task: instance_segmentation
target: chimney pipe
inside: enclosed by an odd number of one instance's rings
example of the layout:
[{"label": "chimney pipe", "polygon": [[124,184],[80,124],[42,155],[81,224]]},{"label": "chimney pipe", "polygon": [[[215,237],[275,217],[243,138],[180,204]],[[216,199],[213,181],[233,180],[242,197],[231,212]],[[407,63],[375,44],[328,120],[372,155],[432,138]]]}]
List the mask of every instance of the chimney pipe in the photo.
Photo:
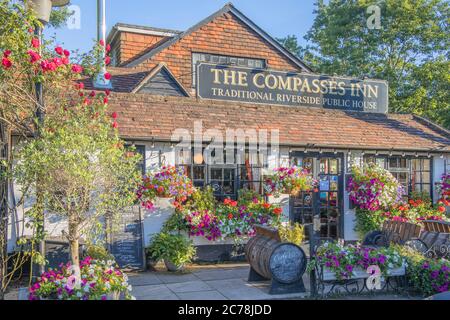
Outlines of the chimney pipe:
[{"label": "chimney pipe", "polygon": [[103,49],[102,60],[102,67],[100,72],[94,82],[94,87],[102,89],[112,89],[112,85],[110,80],[105,79],[105,75],[107,71],[106,66],[104,60],[106,56],[106,0],[97,0],[97,38],[99,42],[103,39],[104,44]]}]

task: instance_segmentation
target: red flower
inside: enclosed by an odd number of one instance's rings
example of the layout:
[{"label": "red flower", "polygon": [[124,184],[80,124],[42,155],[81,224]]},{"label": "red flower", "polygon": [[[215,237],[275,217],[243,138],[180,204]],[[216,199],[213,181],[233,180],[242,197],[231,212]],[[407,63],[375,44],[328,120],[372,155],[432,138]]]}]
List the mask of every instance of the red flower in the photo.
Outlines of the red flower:
[{"label": "red flower", "polygon": [[62,47],[59,46],[55,48],[55,52],[60,55],[63,55],[64,53],[64,51]]},{"label": "red flower", "polygon": [[5,69],[9,69],[12,65],[12,62],[7,58],[3,58],[2,61],[2,65]]},{"label": "red flower", "polygon": [[272,205],[268,203],[264,203],[263,206],[264,208],[269,209],[271,206]]},{"label": "red flower", "polygon": [[163,193],[165,189],[164,188],[163,186],[159,186],[157,189],[157,192],[161,194]]},{"label": "red flower", "polygon": [[280,215],[282,213],[282,209],[280,208],[275,208],[273,212],[275,213],[273,214]]},{"label": "red flower", "polygon": [[33,33],[34,31],[34,29],[30,27],[28,30],[29,33]]},{"label": "red flower", "polygon": [[[118,127],[118,123],[117,122],[113,122],[112,127],[115,129],[119,128]],[[158,189],[159,191],[159,188]]]},{"label": "red flower", "polygon": [[91,102],[92,101],[88,98],[85,98],[84,103],[84,104],[89,105]]},{"label": "red flower", "polygon": [[75,83],[75,88],[79,90],[84,89],[85,85],[84,87],[84,83],[77,83],[76,85]]},{"label": "red flower", "polygon": [[54,57],[56,58],[53,58],[53,61],[57,67],[62,65],[63,63],[62,59],[58,57]]},{"label": "red flower", "polygon": [[106,96],[103,100],[103,102],[104,104],[108,104],[109,101],[107,97]]},{"label": "red flower", "polygon": [[229,215],[228,213],[228,219],[231,220],[232,220],[234,216],[232,216],[234,215],[230,213]]},{"label": "red flower", "polygon": [[107,53],[111,51],[111,47],[109,43],[106,47],[106,51]]},{"label": "red flower", "polygon": [[66,50],[63,51],[64,56],[69,57],[70,55],[70,51]]},{"label": "red flower", "polygon": [[95,97],[96,96],[96,92],[94,91],[93,90],[90,94],[90,97]]},{"label": "red flower", "polygon": [[39,39],[35,38],[33,38],[31,42],[32,47],[37,48],[39,48],[40,47],[40,43]]},{"label": "red flower", "polygon": [[104,40],[102,38],[99,42],[100,46],[104,46],[105,44]]},{"label": "red flower", "polygon": [[34,63],[41,59],[41,56],[39,54],[32,50],[29,50],[28,53],[30,57],[30,62],[33,63]]},{"label": "red flower", "polygon": [[105,59],[105,64],[108,65],[111,63],[111,59],[108,55]]},{"label": "red flower", "polygon": [[111,78],[111,74],[107,72],[107,74],[106,72],[104,76],[106,80],[110,80]]},{"label": "red flower", "polygon": [[118,117],[118,116],[117,112],[113,112],[112,114],[112,118],[115,119],[119,118]]},{"label": "red flower", "polygon": [[61,58],[62,62],[64,65],[67,65],[71,62],[69,60],[66,56]]},{"label": "red flower", "polygon": [[439,208],[438,206],[438,211],[442,213],[446,212],[446,208],[444,206],[440,206]]},{"label": "red flower", "polygon": [[80,65],[74,64],[71,69],[72,69],[72,72],[76,73],[80,73],[84,70],[83,69]]},{"label": "red flower", "polygon": [[109,96],[111,92],[110,90],[106,90],[105,92],[106,96]]},{"label": "red flower", "polygon": [[8,58],[11,54],[12,53],[11,50],[6,50],[5,52],[4,50],[3,56],[6,58]]}]

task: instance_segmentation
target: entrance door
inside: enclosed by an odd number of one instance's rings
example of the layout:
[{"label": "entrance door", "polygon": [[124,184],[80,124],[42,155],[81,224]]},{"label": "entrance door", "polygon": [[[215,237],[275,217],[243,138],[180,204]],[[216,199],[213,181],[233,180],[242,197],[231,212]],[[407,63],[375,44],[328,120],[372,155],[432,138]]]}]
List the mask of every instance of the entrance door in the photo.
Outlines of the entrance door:
[{"label": "entrance door", "polygon": [[313,223],[315,231],[324,239],[338,239],[343,233],[343,228],[341,215],[343,211],[343,154],[298,153],[293,155],[291,161],[293,165],[300,166],[308,170],[313,177],[319,181],[318,192],[303,192],[293,198],[291,202],[292,206],[291,216],[291,220],[302,224]]}]

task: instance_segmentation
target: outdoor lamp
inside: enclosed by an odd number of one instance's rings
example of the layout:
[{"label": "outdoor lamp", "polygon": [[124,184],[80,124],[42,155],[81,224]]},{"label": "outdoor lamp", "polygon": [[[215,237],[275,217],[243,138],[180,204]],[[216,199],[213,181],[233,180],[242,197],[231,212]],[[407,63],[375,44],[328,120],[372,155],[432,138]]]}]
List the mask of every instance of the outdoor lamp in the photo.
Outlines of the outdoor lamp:
[{"label": "outdoor lamp", "polygon": [[50,19],[50,15],[51,13],[52,7],[60,7],[69,4],[70,0],[29,0],[27,3],[28,7],[32,9],[35,12],[36,16],[44,25],[48,23]]}]

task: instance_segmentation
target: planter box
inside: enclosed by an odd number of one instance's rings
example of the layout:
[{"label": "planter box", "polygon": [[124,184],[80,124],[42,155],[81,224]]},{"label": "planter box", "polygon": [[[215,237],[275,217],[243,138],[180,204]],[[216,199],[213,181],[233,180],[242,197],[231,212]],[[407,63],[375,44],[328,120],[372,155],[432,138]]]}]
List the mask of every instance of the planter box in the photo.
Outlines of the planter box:
[{"label": "planter box", "polygon": [[156,234],[160,232],[165,222],[175,213],[175,209],[173,205],[174,199],[172,198],[156,198],[155,203],[155,207],[151,210],[144,210],[143,224],[144,240],[144,245],[147,246],[149,245],[151,237]]},{"label": "planter box", "polygon": [[[353,276],[349,279],[345,279],[345,281],[352,280],[361,279],[365,279],[369,277],[370,275],[364,270],[360,268],[355,268],[353,271]],[[324,267],[323,270],[323,281],[334,281],[338,280],[335,275],[334,271]],[[402,267],[397,268],[388,270],[388,276],[404,276],[406,273],[406,268],[404,264]]]},{"label": "planter box", "polygon": [[245,261],[245,254],[243,249],[248,240],[247,238],[242,242],[242,246],[236,253],[236,248],[235,243],[233,239],[221,239],[213,241],[208,241],[205,237],[190,236],[186,233],[182,233],[192,240],[197,250],[196,258],[194,260],[197,262],[228,262]]}]

